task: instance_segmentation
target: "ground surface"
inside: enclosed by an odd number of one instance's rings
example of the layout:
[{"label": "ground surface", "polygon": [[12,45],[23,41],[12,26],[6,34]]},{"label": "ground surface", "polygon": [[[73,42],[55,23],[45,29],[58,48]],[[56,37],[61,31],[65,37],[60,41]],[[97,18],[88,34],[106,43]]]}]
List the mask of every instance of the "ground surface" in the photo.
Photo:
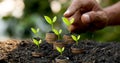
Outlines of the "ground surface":
[{"label": "ground surface", "polygon": [[[6,40],[8,41],[0,42],[0,63],[54,63],[54,59],[58,56],[59,56],[59,54],[55,49],[54,51],[52,45],[48,44],[49,43],[43,42],[40,46],[40,47],[39,49],[36,45],[35,46],[31,40]],[[120,43],[115,42],[103,43],[99,43],[94,41],[88,40],[84,40],[79,42],[80,46],[84,49],[84,52],[80,54],[78,54],[76,55],[71,53],[71,48],[70,50],[71,45],[66,45],[65,51],[64,51],[63,55],[69,58],[69,63],[120,63]],[[34,52],[41,52],[45,55],[43,55],[40,57],[35,57],[31,54]]]}]

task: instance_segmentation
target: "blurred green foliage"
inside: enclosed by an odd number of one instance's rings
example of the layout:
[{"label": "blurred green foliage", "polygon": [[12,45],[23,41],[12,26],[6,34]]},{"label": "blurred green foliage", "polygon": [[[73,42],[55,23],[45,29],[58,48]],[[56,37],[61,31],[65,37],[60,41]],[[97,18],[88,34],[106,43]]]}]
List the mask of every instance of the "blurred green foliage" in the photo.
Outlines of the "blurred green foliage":
[{"label": "blurred green foliage", "polygon": [[52,14],[51,11],[50,6],[50,2],[47,0],[24,0],[25,6],[24,13],[24,17],[27,16],[28,16],[35,13],[42,15],[51,15]]},{"label": "blurred green foliage", "polygon": [[[24,39],[29,38],[31,38],[33,34],[32,33],[30,29],[32,28],[30,27],[40,28],[41,30],[40,29],[40,34],[41,38],[44,38],[45,37],[45,33],[52,30],[49,29],[51,29],[49,24],[45,21],[44,16],[46,15],[51,17],[52,19],[55,15],[56,16],[58,17],[57,22],[53,25],[57,28],[56,29],[62,28],[60,29],[63,29],[63,34],[68,33],[68,32],[65,26],[61,20],[63,19],[61,19],[62,17],[64,12],[67,8],[70,2],[69,0],[65,3],[60,4],[62,5],[62,7],[59,13],[56,13],[56,14],[51,11],[50,5],[50,1],[53,1],[51,0],[24,0],[25,7],[24,12],[24,13],[23,17],[19,19],[12,17],[6,18],[5,20],[8,24],[8,29],[7,27],[6,33],[9,37],[18,38]],[[107,27],[103,29],[92,33],[90,32],[85,33],[81,34],[81,39],[90,39],[103,42],[104,41],[120,41],[119,36],[120,38],[120,26],[116,26],[114,27]],[[114,3],[120,0],[102,0],[101,4],[104,8],[105,7]]]},{"label": "blurred green foliage", "polygon": [[101,0],[101,3],[99,3],[103,6],[101,7],[106,7],[113,4],[117,3],[119,1],[120,1],[120,0],[105,0]]}]

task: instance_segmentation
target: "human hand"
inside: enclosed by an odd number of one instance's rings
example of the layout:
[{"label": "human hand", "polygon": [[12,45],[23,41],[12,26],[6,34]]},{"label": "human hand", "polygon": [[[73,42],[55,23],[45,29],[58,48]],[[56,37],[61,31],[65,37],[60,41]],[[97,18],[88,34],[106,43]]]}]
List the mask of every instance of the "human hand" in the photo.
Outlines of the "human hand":
[{"label": "human hand", "polygon": [[107,14],[106,14],[95,0],[73,0],[71,4],[67,10],[64,14],[65,17],[69,19],[72,18],[76,19],[75,20],[74,23],[70,26],[68,28],[69,31],[76,33],[82,33],[88,31],[93,31],[104,28],[107,24],[108,19]]}]

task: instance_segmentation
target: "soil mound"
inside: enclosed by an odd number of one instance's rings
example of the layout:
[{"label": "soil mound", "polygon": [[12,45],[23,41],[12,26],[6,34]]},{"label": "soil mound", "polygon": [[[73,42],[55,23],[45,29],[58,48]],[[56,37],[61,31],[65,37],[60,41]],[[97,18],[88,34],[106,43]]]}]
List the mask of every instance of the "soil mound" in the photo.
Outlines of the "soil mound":
[{"label": "soil mound", "polygon": [[[5,42],[0,42],[0,63],[55,63],[54,61],[57,56],[59,56],[59,53],[55,50],[54,50],[52,45],[47,43],[47,42],[44,41],[40,46],[40,48],[39,48],[30,40],[24,40],[20,41],[16,40],[9,40]],[[79,44],[80,47],[81,45],[84,50],[84,52],[80,54],[72,54],[70,49],[71,45],[71,44],[65,46],[65,52],[64,50],[63,55],[69,58],[69,63],[120,63],[120,43],[118,42],[113,42],[101,43],[90,40],[83,40],[79,42],[80,46]],[[40,56],[36,56],[36,57],[31,54],[34,52],[41,52],[44,54]]]}]

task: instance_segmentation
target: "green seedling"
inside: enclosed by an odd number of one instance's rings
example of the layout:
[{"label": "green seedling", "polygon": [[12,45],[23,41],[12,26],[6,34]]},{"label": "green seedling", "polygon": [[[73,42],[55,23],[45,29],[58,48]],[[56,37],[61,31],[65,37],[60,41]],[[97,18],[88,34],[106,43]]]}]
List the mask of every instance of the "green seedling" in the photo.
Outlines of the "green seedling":
[{"label": "green seedling", "polygon": [[33,43],[39,48],[41,46],[39,46],[42,42],[42,40],[39,40],[39,41],[35,39],[33,39]]},{"label": "green seedling", "polygon": [[66,19],[68,18],[62,17],[63,22],[68,26],[69,26],[74,22],[74,18],[69,19],[71,20]]},{"label": "green seedling", "polygon": [[55,15],[52,20],[50,17],[46,16],[44,16],[45,20],[51,25],[53,31],[53,28],[54,30],[53,24],[56,22],[57,18]]},{"label": "green seedling", "polygon": [[37,37],[38,35],[38,33],[40,29],[39,28],[35,29],[36,28],[31,28],[31,30]]},{"label": "green seedling", "polygon": [[57,50],[60,54],[61,55],[64,53],[62,52],[66,49],[64,47],[60,48],[61,47],[56,47]]},{"label": "green seedling", "polygon": [[53,31],[58,37],[58,41],[60,38],[60,34],[62,33],[62,29],[59,30],[59,31],[55,29],[53,29]]},{"label": "green seedling", "polygon": [[76,42],[76,45],[78,45],[78,42],[80,38],[80,35],[76,36],[75,35],[71,35],[72,39]]}]

